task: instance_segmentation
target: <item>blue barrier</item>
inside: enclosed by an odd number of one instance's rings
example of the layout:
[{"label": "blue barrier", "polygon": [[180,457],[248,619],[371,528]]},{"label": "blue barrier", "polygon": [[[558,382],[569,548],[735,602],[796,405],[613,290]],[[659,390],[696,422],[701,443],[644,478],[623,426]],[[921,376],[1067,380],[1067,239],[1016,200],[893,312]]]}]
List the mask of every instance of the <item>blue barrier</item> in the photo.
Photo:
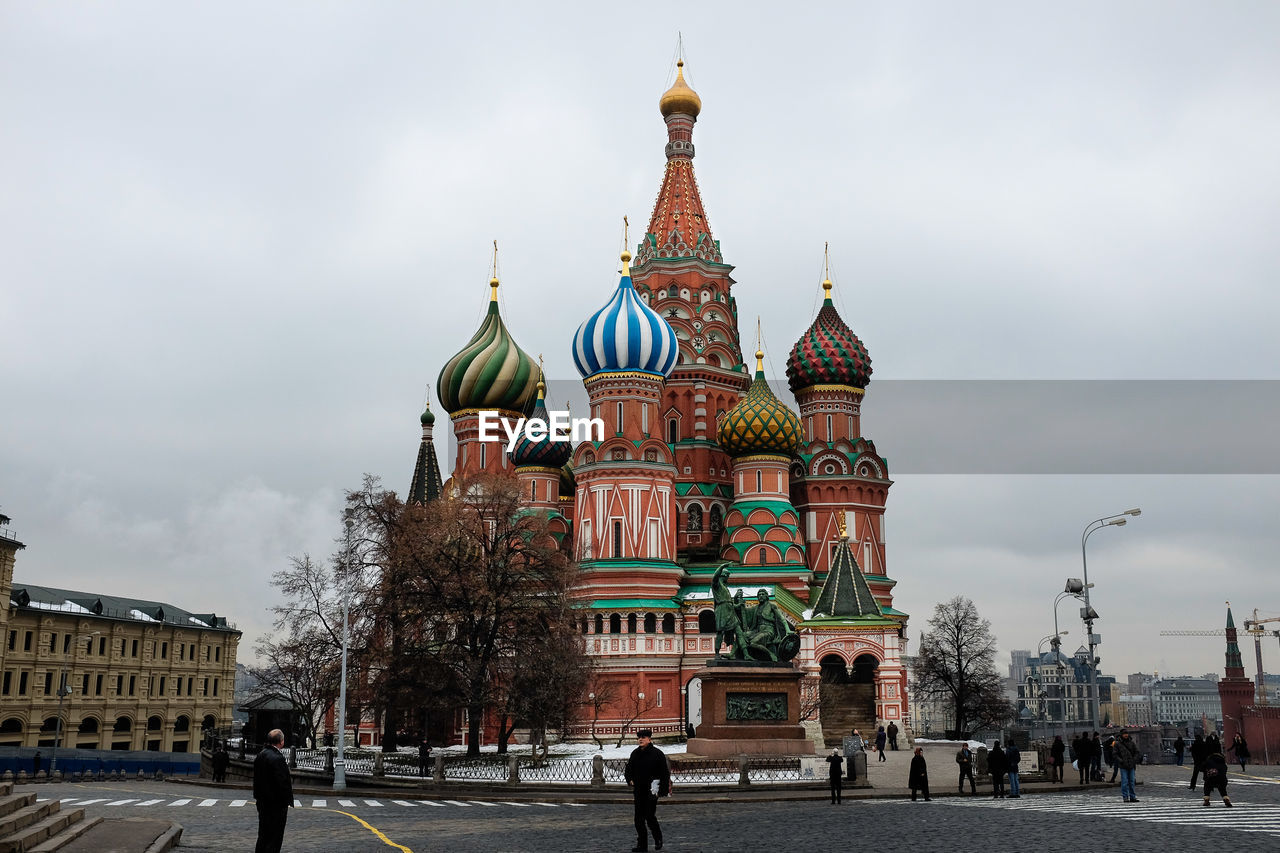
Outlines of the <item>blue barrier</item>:
[{"label": "blue barrier", "polygon": [[[120,773],[135,775],[140,771],[151,776],[158,771],[168,775],[198,775],[200,771],[200,757],[198,753],[168,753],[144,751],[100,750],[62,748],[57,751],[58,770],[67,775],[75,773]],[[48,748],[20,747],[0,747],[0,774],[10,770],[16,777],[21,770],[33,776],[35,753],[40,751],[42,771],[49,773],[52,750]]]}]

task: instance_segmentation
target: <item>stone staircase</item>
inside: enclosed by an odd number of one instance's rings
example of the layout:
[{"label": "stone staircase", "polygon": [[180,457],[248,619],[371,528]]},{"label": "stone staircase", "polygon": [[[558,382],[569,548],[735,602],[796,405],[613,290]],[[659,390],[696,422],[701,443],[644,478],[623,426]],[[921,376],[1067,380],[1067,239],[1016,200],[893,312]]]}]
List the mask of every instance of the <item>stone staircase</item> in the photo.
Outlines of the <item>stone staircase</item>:
[{"label": "stone staircase", "polygon": [[44,853],[58,850],[78,838],[85,832],[100,822],[101,818],[86,820],[83,808],[62,811],[60,801],[53,799],[37,804],[37,793],[14,794],[12,783],[0,783],[0,853]]},{"label": "stone staircase", "polygon": [[877,721],[875,715],[875,684],[857,684],[823,683],[820,688],[820,716],[825,747],[843,747],[843,738],[857,728],[864,737],[874,742]]}]

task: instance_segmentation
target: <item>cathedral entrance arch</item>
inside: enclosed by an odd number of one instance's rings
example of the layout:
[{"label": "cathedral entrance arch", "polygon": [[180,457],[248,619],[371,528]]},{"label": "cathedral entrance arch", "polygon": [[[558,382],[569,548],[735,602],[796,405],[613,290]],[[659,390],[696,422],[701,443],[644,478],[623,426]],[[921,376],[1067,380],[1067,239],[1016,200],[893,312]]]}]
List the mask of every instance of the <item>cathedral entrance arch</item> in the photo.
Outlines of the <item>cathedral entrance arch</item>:
[{"label": "cathedral entrance arch", "polygon": [[879,661],[873,654],[862,654],[855,658],[850,667],[840,654],[830,653],[820,658],[820,716],[826,747],[841,746],[844,737],[856,729],[867,739],[874,740],[877,721],[875,676]]}]

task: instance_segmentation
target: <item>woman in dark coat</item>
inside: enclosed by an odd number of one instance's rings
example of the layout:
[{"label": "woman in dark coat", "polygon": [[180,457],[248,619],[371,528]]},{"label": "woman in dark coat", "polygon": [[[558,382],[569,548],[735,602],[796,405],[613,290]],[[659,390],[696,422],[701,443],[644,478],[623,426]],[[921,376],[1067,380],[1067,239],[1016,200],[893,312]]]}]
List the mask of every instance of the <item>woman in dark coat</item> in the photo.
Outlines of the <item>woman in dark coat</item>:
[{"label": "woman in dark coat", "polygon": [[838,749],[833,749],[831,755],[826,760],[829,764],[829,780],[832,804],[841,804],[842,782],[842,767],[844,760]]},{"label": "woman in dark coat", "polygon": [[909,785],[912,801],[916,801],[918,789],[923,793],[925,801],[930,801],[926,763],[921,747],[916,747],[914,756],[911,761],[909,777]]},{"label": "woman in dark coat", "polygon": [[1246,740],[1241,734],[1237,733],[1234,737],[1231,745],[1227,750],[1234,753],[1235,760],[1240,764],[1241,770],[1243,772],[1250,756],[1250,752]]},{"label": "woman in dark coat", "polygon": [[1226,792],[1228,767],[1224,756],[1219,752],[1215,752],[1204,759],[1202,770],[1204,776],[1203,803],[1205,807],[1210,807],[1210,793],[1217,789],[1226,807],[1233,807],[1230,799]]},{"label": "woman in dark coat", "polygon": [[992,778],[993,790],[993,798],[1005,798],[1004,776],[1007,770],[1007,761],[999,741],[995,741],[992,749],[988,756],[988,770]]},{"label": "woman in dark coat", "polygon": [[1065,755],[1065,745],[1060,735],[1055,737],[1050,749],[1050,755],[1052,763],[1051,770],[1051,777],[1050,781],[1063,782],[1063,763]]},{"label": "woman in dark coat", "polygon": [[879,754],[879,761],[883,762],[887,760],[884,753],[886,745],[887,737],[886,731],[884,727],[880,726],[877,731],[875,743],[876,749]]}]

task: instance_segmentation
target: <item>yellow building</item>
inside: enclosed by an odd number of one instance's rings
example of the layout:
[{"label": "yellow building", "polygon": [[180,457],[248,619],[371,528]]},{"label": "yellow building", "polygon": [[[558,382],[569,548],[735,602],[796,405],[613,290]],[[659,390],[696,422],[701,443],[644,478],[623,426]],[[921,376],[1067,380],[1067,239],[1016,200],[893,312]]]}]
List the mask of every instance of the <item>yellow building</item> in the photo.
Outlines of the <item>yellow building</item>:
[{"label": "yellow building", "polygon": [[201,729],[231,726],[237,648],[241,633],[216,614],[197,614],[160,602],[25,584],[12,581],[16,552],[25,546],[7,531],[8,518],[0,515],[0,601],[8,606],[0,608],[0,745],[53,747],[61,720],[61,745],[68,747],[186,752],[198,749]]}]

